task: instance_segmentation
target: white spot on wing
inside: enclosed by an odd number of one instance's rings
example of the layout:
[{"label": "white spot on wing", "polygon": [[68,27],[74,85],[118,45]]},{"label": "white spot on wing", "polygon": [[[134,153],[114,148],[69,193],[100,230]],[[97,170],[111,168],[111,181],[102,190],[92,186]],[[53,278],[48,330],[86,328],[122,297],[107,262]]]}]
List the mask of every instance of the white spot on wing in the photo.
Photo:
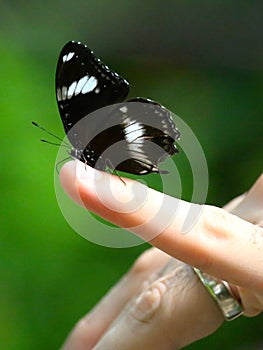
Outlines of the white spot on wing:
[{"label": "white spot on wing", "polygon": [[67,61],[71,60],[73,58],[74,54],[74,52],[70,52],[67,56]]},{"label": "white spot on wing", "polygon": [[67,97],[68,99],[72,98],[72,97],[74,94],[77,83],[76,81],[72,83],[69,87],[67,93]]},{"label": "white spot on wing", "polygon": [[62,97],[61,93],[61,89],[59,88],[57,88],[57,100],[60,101],[61,101]]},{"label": "white spot on wing", "polygon": [[67,98],[67,88],[68,87],[64,86],[63,85],[61,93],[62,99],[62,100],[66,100]]},{"label": "white spot on wing", "polygon": [[101,91],[99,90],[101,89],[97,88],[93,91],[97,94]]},{"label": "white spot on wing", "polygon": [[75,91],[75,96],[79,94],[82,90],[82,89],[87,82],[89,77],[90,76],[85,75],[87,76],[85,76],[78,81]]},{"label": "white spot on wing", "polygon": [[63,62],[66,62],[73,58],[74,54],[76,53],[73,52],[69,52],[68,54],[64,55],[62,59],[63,59]]},{"label": "white spot on wing", "polygon": [[143,150],[145,140],[143,136],[145,132],[145,130],[144,125],[138,122],[130,120],[132,119],[126,116],[125,121],[125,125],[127,122],[127,126],[126,124],[124,130],[124,135],[125,139],[129,145],[128,148],[130,157],[145,164],[151,164],[147,156]]},{"label": "white spot on wing", "polygon": [[83,87],[81,92],[83,93],[81,94],[85,94],[92,91],[96,88],[98,82],[96,78],[92,76],[91,76]]},{"label": "white spot on wing", "polygon": [[135,140],[139,138],[144,135],[143,134],[144,130],[143,125],[137,122],[130,124],[127,126],[126,126],[124,130],[125,134],[125,138],[128,143],[132,143]]},{"label": "white spot on wing", "polygon": [[122,106],[124,107],[119,108],[120,111],[124,113],[127,113],[128,111],[128,110],[127,106]]}]

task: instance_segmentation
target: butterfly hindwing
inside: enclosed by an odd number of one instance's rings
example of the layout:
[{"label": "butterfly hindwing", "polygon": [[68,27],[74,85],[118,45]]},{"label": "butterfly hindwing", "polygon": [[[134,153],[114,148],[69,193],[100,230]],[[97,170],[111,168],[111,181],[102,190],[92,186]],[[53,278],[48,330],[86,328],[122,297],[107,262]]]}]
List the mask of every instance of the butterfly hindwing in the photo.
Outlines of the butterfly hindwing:
[{"label": "butterfly hindwing", "polygon": [[122,116],[122,125],[127,152],[127,159],[123,162],[117,165],[116,169],[136,174],[146,174],[154,172],[161,172],[159,169],[159,163],[168,157],[178,152],[178,150],[174,143],[175,140],[179,138],[180,134],[174,123],[170,112],[158,103],[148,99],[138,98],[127,101],[127,103],[122,103],[123,107],[118,107],[122,112],[125,111]]},{"label": "butterfly hindwing", "polygon": [[[124,171],[135,174],[145,174],[155,172],[160,172],[158,167],[160,162],[179,151],[173,141],[179,138],[180,134],[174,123],[170,112],[165,108],[159,104],[148,99],[138,98],[118,104],[108,113],[103,110],[97,113],[96,120],[101,126],[104,120],[105,124],[89,143],[89,147],[97,150],[105,164],[120,171]],[[105,123],[104,114],[107,114],[107,121]],[[101,169],[101,162],[99,167]]]}]

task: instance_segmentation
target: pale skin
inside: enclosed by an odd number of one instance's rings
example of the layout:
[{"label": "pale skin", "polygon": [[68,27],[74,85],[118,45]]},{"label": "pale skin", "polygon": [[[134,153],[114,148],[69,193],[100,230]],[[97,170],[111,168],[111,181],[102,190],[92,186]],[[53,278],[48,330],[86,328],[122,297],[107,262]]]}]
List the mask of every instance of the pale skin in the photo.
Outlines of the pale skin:
[{"label": "pale skin", "polygon": [[[190,208],[193,204],[167,196],[125,178],[126,185],[117,177],[103,172],[99,172],[77,161],[71,161],[63,166],[60,175],[62,185],[71,198],[81,205],[113,223],[126,228],[148,241],[154,246],[142,254],[127,273],[90,312],[78,322],[63,345],[62,350],[116,349],[114,350],[142,349],[171,350],[180,349],[216,331],[224,321],[220,310],[192,270],[191,266],[198,267],[203,271],[230,283],[232,291],[243,306],[245,316],[252,317],[262,312],[263,308],[263,176],[262,174],[248,192],[233,200],[222,209],[217,207],[206,205],[195,205],[193,209],[199,209],[197,219],[188,231],[182,235],[182,228]],[[177,213],[164,227],[152,219],[158,215],[159,204],[166,205],[165,213],[177,209]],[[142,201],[142,191],[145,195]]]}]

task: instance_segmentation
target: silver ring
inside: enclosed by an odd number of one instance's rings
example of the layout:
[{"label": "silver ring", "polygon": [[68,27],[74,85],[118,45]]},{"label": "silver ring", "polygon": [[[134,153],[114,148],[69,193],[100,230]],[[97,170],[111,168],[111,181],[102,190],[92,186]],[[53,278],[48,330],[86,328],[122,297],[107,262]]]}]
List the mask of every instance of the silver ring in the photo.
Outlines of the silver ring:
[{"label": "silver ring", "polygon": [[231,321],[237,318],[243,314],[243,307],[233,295],[230,290],[230,288],[227,282],[217,279],[203,272],[198,269],[193,267],[193,269],[199,278],[210,294],[216,302],[221,310],[226,321]]}]

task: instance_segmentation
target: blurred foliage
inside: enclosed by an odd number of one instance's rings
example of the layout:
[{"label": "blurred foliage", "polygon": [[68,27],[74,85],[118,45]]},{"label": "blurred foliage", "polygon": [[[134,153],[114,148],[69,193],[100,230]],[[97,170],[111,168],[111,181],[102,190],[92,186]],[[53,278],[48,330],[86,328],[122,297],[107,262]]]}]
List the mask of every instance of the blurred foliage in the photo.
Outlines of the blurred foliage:
[{"label": "blurred foliage", "polygon": [[[62,44],[71,39],[82,40],[91,46],[102,59],[128,79],[132,85],[131,96],[145,96],[158,101],[179,115],[193,130],[203,147],[209,167],[210,179],[208,202],[220,206],[233,197],[247,190],[262,171],[262,31],[260,27],[262,20],[261,2],[228,1],[196,2],[168,1],[164,7],[162,2],[117,1],[113,2],[77,1],[29,1],[25,3],[0,1],[1,25],[0,107],[1,123],[1,212],[0,223],[1,233],[0,256],[0,347],[6,349],[57,349],[75,322],[95,304],[129,267],[146,245],[125,249],[112,249],[92,244],[78,236],[66,223],[56,203],[53,182],[56,149],[39,143],[40,135],[30,122],[36,120],[58,135],[64,135],[56,107],[54,89],[54,74],[57,56]],[[230,324],[225,324],[216,334],[188,347],[194,349],[210,348],[230,350],[248,346],[262,339],[262,316],[252,319],[240,319]],[[187,189],[192,183],[186,175],[183,183],[186,200],[190,194]]]}]

